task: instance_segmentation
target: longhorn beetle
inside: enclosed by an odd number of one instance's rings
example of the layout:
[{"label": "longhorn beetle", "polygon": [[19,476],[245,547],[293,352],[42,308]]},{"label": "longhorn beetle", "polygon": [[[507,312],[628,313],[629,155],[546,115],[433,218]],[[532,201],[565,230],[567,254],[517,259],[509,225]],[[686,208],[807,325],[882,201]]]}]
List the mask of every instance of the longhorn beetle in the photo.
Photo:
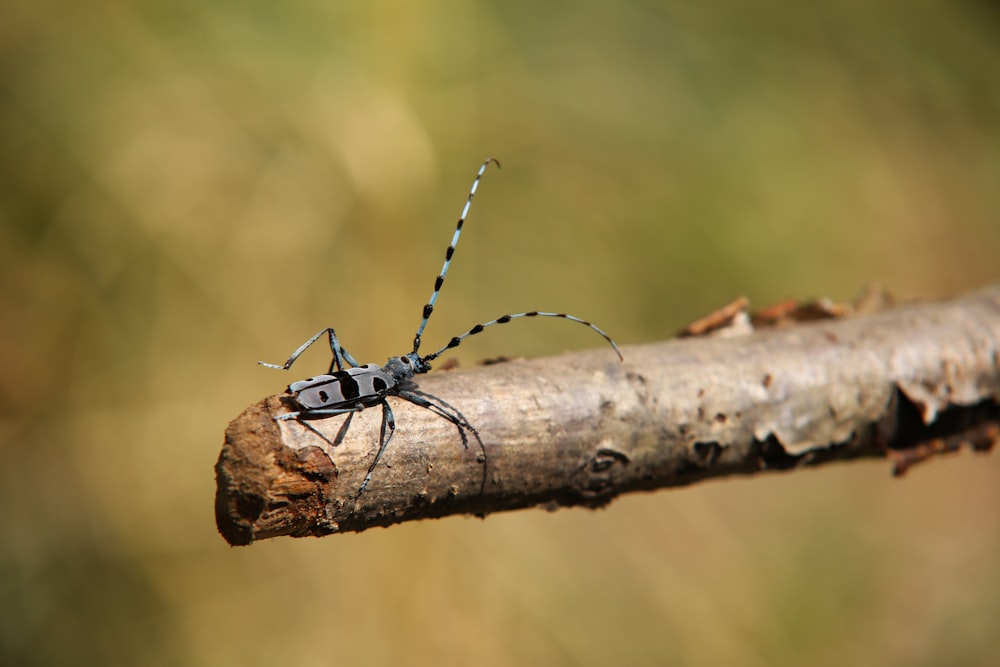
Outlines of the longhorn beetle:
[{"label": "longhorn beetle", "polygon": [[[604,331],[587,321],[564,313],[532,311],[505,315],[477,325],[452,339],[438,351],[423,356],[419,354],[423,332],[433,311],[481,177],[491,162],[500,167],[498,160],[489,157],[479,168],[462,211],[429,300],[423,308],[421,321],[414,337],[412,353],[389,358],[383,366],[372,363],[360,365],[340,343],[333,327],[328,327],[318,332],[293,352],[284,364],[258,363],[269,368],[288,370],[303,352],[326,334],[334,357],[327,373],[289,384],[287,390],[291,401],[299,410],[275,416],[275,421],[295,420],[333,446],[343,441],[355,413],[381,404],[382,414],[378,449],[358,492],[358,498],[363,494],[396,428],[394,414],[386,397],[395,396],[427,409],[455,425],[467,449],[468,441],[465,431],[470,431],[479,443],[481,454],[480,460],[484,465],[481,491],[486,481],[486,452],[478,432],[457,409],[444,401],[420,391],[413,379],[415,375],[429,372],[430,363],[445,352],[460,345],[466,337],[480,333],[488,327],[530,317],[558,317],[587,326],[608,341],[621,361],[622,355],[617,345]],[[330,440],[306,421],[342,414],[348,415],[334,440]]]}]

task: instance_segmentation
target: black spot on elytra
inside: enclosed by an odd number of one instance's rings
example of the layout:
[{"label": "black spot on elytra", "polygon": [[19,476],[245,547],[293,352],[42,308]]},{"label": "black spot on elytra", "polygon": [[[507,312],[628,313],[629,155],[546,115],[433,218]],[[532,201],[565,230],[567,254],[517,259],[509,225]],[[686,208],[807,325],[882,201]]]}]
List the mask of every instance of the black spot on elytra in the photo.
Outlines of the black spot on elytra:
[{"label": "black spot on elytra", "polygon": [[339,378],[339,382],[341,393],[345,400],[357,399],[360,395],[360,388],[358,382],[351,376],[345,373],[345,375]]}]

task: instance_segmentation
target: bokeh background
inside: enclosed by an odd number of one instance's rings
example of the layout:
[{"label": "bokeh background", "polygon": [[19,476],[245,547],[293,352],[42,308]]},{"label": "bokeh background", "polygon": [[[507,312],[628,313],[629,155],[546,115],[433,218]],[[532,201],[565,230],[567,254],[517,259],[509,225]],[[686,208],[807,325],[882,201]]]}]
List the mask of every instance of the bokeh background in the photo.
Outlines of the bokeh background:
[{"label": "bokeh background", "polygon": [[[461,517],[323,539],[280,539],[231,550],[215,532],[213,467],[228,419],[293,378],[255,366],[256,359],[279,361],[314,331],[333,324],[356,358],[375,361],[406,351],[476,168],[490,154],[505,166],[487,173],[426,340],[430,345],[500,313],[538,308],[569,311],[597,322],[624,344],[657,340],[742,293],[759,306],[787,297],[847,299],[875,280],[901,298],[944,298],[1000,280],[1000,13],[992,2],[574,2],[223,2],[98,0],[87,3],[42,1],[5,4],[0,19],[0,661],[10,665],[310,665],[995,664],[1000,651],[1000,457],[963,454],[935,461],[893,481],[886,462],[865,462],[620,498],[604,511],[517,512],[479,520]],[[512,326],[472,340],[454,355],[466,366],[493,355],[546,355],[603,344],[582,328],[547,321]],[[326,367],[319,349],[299,362],[302,376]]]}]

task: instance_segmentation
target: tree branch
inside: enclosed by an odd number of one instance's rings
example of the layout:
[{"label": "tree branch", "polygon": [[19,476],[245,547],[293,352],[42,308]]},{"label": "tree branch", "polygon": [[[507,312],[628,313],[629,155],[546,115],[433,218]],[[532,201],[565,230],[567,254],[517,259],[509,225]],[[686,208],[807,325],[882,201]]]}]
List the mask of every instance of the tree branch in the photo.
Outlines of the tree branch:
[{"label": "tree branch", "polygon": [[[864,457],[891,457],[898,474],[918,460],[971,443],[975,449],[988,450],[1000,435],[1000,285],[947,302],[914,304],[862,317],[824,320],[726,337],[701,336],[624,348],[624,365],[607,349],[543,359],[510,361],[472,369],[418,376],[420,389],[457,407],[480,432],[486,451],[485,462],[474,437],[465,448],[455,426],[427,410],[390,396],[398,428],[364,495],[356,495],[377,448],[381,409],[371,408],[357,414],[343,442],[335,448],[296,421],[275,422],[273,416],[289,410],[281,396],[272,396],[250,407],[229,425],[218,462],[216,512],[219,531],[234,546],[280,535],[314,536],[460,513],[485,514],[532,506],[600,506],[625,492],[683,485],[707,478],[793,468]],[[310,421],[333,441],[344,417]]]}]

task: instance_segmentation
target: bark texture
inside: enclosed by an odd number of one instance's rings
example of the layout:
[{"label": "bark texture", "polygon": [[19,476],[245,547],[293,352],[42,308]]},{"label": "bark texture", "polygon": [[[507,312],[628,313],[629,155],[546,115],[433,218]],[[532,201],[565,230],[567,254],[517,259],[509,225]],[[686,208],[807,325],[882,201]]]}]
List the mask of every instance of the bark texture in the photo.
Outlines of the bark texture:
[{"label": "bark texture", "polygon": [[[275,422],[273,416],[290,410],[284,396],[272,396],[250,407],[230,423],[217,465],[216,523],[225,539],[235,546],[278,535],[317,536],[457,513],[483,514],[532,506],[600,506],[625,492],[684,485],[706,478],[795,468],[863,457],[890,457],[898,474],[918,460],[968,444],[985,451],[1000,437],[1000,290],[998,286],[946,302],[912,304],[868,315],[846,317],[844,308],[816,305],[782,311],[804,317],[773,318],[768,321],[815,320],[755,330],[741,301],[698,322],[685,339],[623,347],[624,364],[608,349],[533,360],[519,360],[417,377],[420,389],[457,407],[480,432],[486,456],[472,436],[466,449],[455,427],[429,411],[390,396],[398,428],[364,495],[356,495],[377,448],[381,411],[377,406],[357,414],[344,440],[335,448],[296,421]],[[308,422],[334,441],[343,416]]]}]

